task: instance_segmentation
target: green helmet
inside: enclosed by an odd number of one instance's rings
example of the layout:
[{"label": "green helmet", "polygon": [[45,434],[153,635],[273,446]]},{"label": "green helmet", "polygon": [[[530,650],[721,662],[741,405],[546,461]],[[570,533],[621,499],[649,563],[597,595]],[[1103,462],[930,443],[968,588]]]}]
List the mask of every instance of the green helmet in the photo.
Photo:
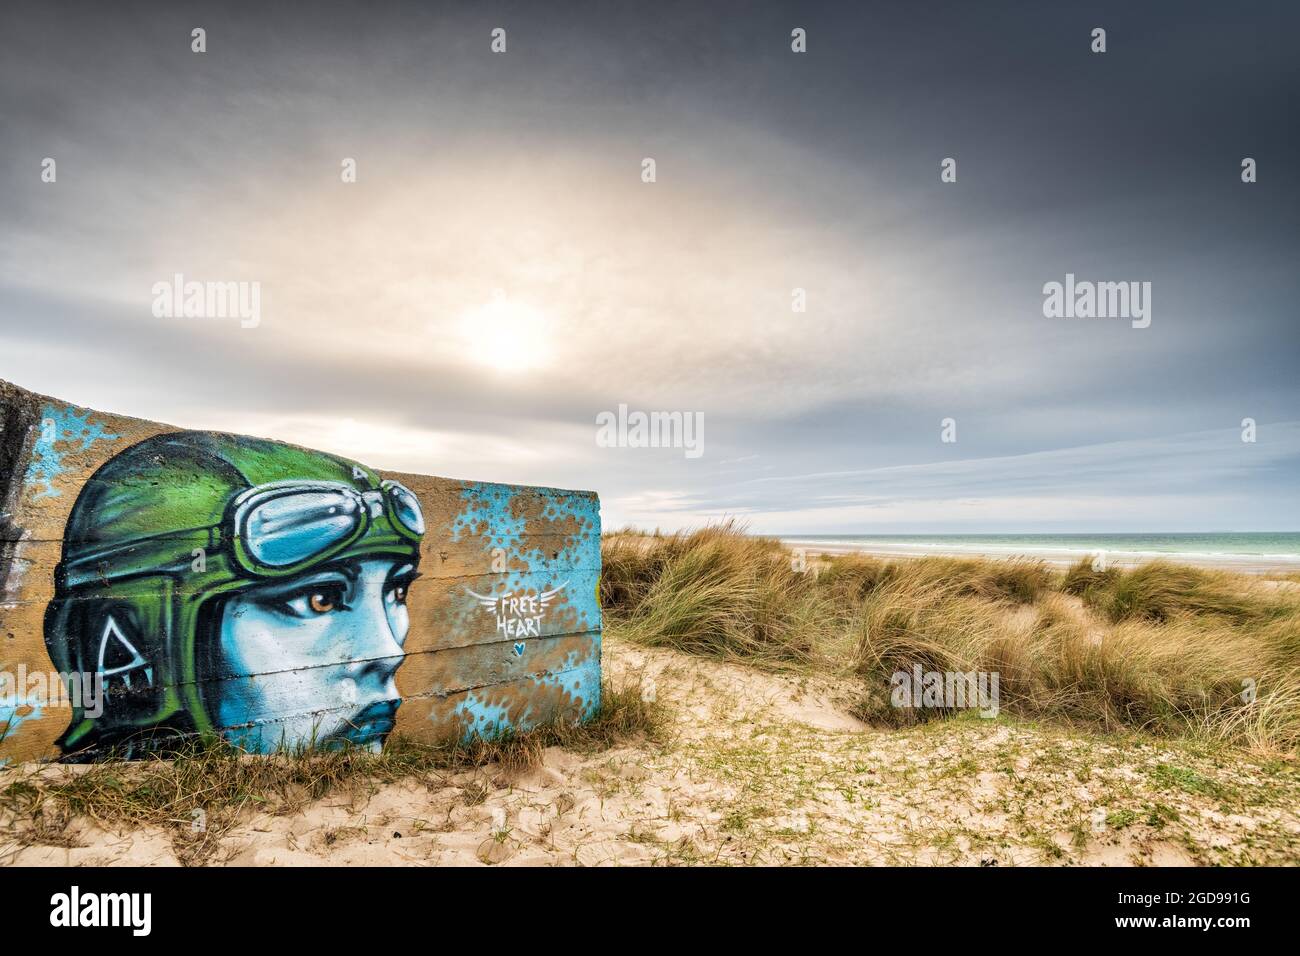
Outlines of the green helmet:
[{"label": "green helmet", "polygon": [[131,754],[161,750],[184,736],[215,734],[209,697],[220,670],[218,628],[224,599],[255,584],[301,574],[323,563],[361,556],[391,554],[417,559],[424,526],[418,499],[407,489],[352,461],[283,443],[210,432],[174,432],[144,440],[108,461],[84,484],[65,528],[62,559],[55,572],[55,595],[46,612],[43,635],[52,661],[60,673],[102,678],[102,712],[94,715],[75,694],[72,723],[58,741],[67,759],[94,759],[110,748]]}]

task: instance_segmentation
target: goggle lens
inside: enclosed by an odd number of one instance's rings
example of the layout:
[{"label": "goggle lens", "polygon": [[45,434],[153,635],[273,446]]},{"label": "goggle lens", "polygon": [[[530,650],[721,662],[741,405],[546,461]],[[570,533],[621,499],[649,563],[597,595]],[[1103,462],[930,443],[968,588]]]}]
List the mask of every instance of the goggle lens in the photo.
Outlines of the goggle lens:
[{"label": "goggle lens", "polygon": [[422,536],[426,530],[421,508],[415,495],[401,484],[393,481],[385,481],[384,486],[389,496],[394,515],[405,528],[417,536]]},{"label": "goggle lens", "polygon": [[271,498],[258,504],[248,513],[245,520],[244,543],[251,557],[265,567],[287,567],[300,563],[326,551],[356,532],[363,519],[362,502],[359,496],[340,491],[302,491]]}]

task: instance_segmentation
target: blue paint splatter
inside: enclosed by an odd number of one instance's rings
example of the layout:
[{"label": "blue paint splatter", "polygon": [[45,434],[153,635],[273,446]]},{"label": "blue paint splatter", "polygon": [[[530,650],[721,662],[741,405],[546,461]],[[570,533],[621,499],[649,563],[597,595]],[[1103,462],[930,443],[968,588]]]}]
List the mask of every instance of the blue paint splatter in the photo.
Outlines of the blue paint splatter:
[{"label": "blue paint splatter", "polygon": [[516,547],[524,532],[526,522],[523,517],[511,515],[509,506],[520,490],[508,485],[489,483],[469,483],[461,493],[461,499],[465,504],[452,525],[452,542],[458,542],[466,535],[480,534],[486,538],[488,547],[498,547],[508,550]]},{"label": "blue paint splatter", "polygon": [[[457,543],[470,536],[481,536],[486,547],[514,551],[534,571],[550,567],[561,569],[599,566],[600,519],[598,500],[592,496],[578,495],[547,489],[528,488],[492,483],[468,483],[461,491],[462,508],[451,524],[451,540]],[[571,519],[579,529],[564,548],[549,552],[540,543],[525,550],[520,549],[526,530],[527,519],[515,513],[512,506],[519,495],[540,496],[544,499],[541,509],[541,520],[558,524]],[[547,542],[547,547],[554,547],[553,542]]]},{"label": "blue paint splatter", "polygon": [[[41,714],[41,707],[28,701],[25,694],[10,693],[0,697],[0,742],[10,741],[24,722],[38,718]],[[10,764],[10,758],[0,756],[0,768]],[[30,706],[31,710],[24,714],[18,714],[17,710],[24,706]]]},{"label": "blue paint splatter", "polygon": [[[561,596],[567,606],[575,611],[579,630],[600,630],[601,614],[596,595],[600,564],[600,521],[598,500],[593,496],[491,483],[467,483],[460,493],[462,507],[451,525],[451,541],[459,542],[469,537],[479,537],[486,549],[501,549],[507,555],[507,570],[495,574],[489,595],[539,593],[567,583]],[[541,519],[558,524],[571,520],[577,529],[562,548],[552,541],[525,544],[527,520],[513,507],[520,495],[542,496]]]},{"label": "blue paint splatter", "polygon": [[[554,713],[538,713],[529,705],[515,722],[510,721],[508,705],[493,704],[479,697],[477,692],[471,690],[465,698],[454,707],[450,715],[463,728],[462,741],[467,743],[476,738],[490,739],[511,731],[518,733],[534,728],[541,722],[553,719]],[[590,720],[599,711],[601,690],[601,663],[598,655],[587,659],[571,670],[534,675],[530,680],[539,689],[560,688],[571,696],[582,700],[582,710],[576,717],[582,721]]]},{"label": "blue paint splatter", "polygon": [[[507,707],[488,703],[471,691],[453,710],[453,716],[459,720],[465,728],[462,738],[467,742],[475,737],[481,737],[487,739],[497,736],[511,728]],[[525,728],[518,727],[514,729],[520,730]]]},{"label": "blue paint splatter", "polygon": [[[507,556],[506,569],[490,575],[490,588],[481,588],[487,595],[539,594],[564,585],[559,604],[550,606],[542,622],[543,638],[557,631],[591,633],[593,643],[589,653],[571,652],[558,670],[530,678],[539,691],[559,689],[582,702],[580,719],[587,720],[599,711],[601,683],[600,645],[601,611],[597,596],[600,567],[600,506],[596,496],[491,483],[467,483],[460,491],[461,508],[451,524],[451,539],[454,543],[476,538],[485,549],[502,549]],[[472,692],[453,709],[452,716],[462,726],[464,738],[497,736],[508,731],[524,731],[555,715],[535,713],[530,705],[512,723],[508,706],[493,704]],[[528,539],[529,523],[525,510],[538,517],[549,537]],[[507,646],[520,659],[527,650],[524,641]],[[553,700],[553,694],[538,693],[540,700]],[[551,624],[563,614],[559,628]],[[565,534],[563,542],[551,535]]]},{"label": "blue paint splatter", "polygon": [[[33,449],[32,458],[25,476],[27,486],[44,486],[44,490],[35,494],[34,498],[56,497],[62,494],[53,484],[55,478],[64,472],[63,455],[71,443],[81,441],[80,450],[88,450],[94,442],[115,440],[121,436],[106,432],[103,424],[90,424],[91,409],[78,414],[76,407],[47,405],[42,409],[42,419],[38,426],[38,437]],[[57,448],[62,443],[65,449]]]}]

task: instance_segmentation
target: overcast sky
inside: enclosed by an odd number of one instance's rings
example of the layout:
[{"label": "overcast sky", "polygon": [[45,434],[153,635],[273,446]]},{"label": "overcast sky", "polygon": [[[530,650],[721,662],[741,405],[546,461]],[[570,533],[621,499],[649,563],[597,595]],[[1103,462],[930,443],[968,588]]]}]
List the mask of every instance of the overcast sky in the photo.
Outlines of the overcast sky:
[{"label": "overcast sky", "polygon": [[[75,402],[186,426],[248,432],[342,452],[381,468],[598,490],[606,525],[681,527],[733,515],[762,532],[1300,530],[1300,5],[1293,3],[906,3],[479,3],[252,5],[233,15],[213,5],[6,3],[0,13],[0,378]],[[187,280],[260,282],[262,322],[155,317],[153,285],[180,272]],[[1082,280],[1151,282],[1151,320],[1045,318],[1043,286],[1070,273]],[[595,416],[619,407],[704,414],[704,451],[597,447]],[[1258,183],[1241,183],[1242,157],[1258,161]],[[807,53],[790,51],[792,28],[807,30]],[[506,53],[490,52],[492,28],[506,28]],[[1090,52],[1092,28],[1105,27],[1107,52]],[[939,181],[943,158],[957,160],[957,182]],[[192,28],[206,29],[207,53],[191,52]],[[1242,419],[1257,422],[1257,442],[1241,442]],[[341,182],[343,159],[356,159],[357,182]],[[56,159],[56,182],[41,182],[43,158]],[[807,311],[792,311],[792,289],[806,289]],[[642,182],[643,158],[655,159],[657,182]],[[944,418],[955,420],[956,442],[941,441]]]}]

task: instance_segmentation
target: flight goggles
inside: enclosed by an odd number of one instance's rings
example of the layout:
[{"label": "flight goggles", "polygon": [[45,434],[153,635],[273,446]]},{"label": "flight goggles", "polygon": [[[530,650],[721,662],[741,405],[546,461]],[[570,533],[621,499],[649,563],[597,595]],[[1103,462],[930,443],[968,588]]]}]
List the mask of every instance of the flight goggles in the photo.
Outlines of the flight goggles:
[{"label": "flight goggles", "polygon": [[273,576],[290,574],[347,549],[361,538],[386,513],[400,540],[418,543],[426,529],[418,497],[399,482],[384,479],[379,490],[359,491],[343,483],[291,481],[262,485],[241,493],[233,502],[232,543],[236,559],[248,572]]},{"label": "flight goggles", "polygon": [[176,563],[190,563],[195,534],[202,533],[211,547],[227,541],[236,563],[246,572],[263,578],[293,575],[362,543],[367,551],[416,550],[426,528],[417,496],[399,482],[384,479],[378,489],[361,491],[341,482],[296,480],[262,484],[241,493],[233,500],[221,525],[130,542],[68,561],[65,570],[68,587],[107,583],[114,578],[138,575],[143,567],[159,568]]}]

